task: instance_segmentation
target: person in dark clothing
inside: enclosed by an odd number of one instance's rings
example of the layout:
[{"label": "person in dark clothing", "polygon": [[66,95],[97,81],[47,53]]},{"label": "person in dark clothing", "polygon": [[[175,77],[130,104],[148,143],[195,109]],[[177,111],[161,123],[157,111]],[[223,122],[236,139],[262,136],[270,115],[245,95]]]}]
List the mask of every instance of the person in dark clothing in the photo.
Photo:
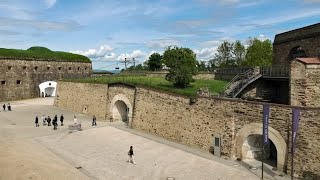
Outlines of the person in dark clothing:
[{"label": "person in dark clothing", "polygon": [[36,127],[39,127],[38,118],[38,116],[36,116],[35,121]]},{"label": "person in dark clothing", "polygon": [[57,124],[58,126],[57,120],[58,122],[57,116],[56,114],[52,122],[52,123],[54,127],[53,130],[57,130]]},{"label": "person in dark clothing", "polygon": [[51,126],[51,119],[49,115],[47,118],[48,126]]},{"label": "person in dark clothing", "polygon": [[61,126],[63,126],[63,123],[64,117],[62,113],[60,117]]},{"label": "person in dark clothing", "polygon": [[9,112],[10,110],[11,112],[11,106],[9,102],[7,106]]},{"label": "person in dark clothing", "polygon": [[3,111],[5,111],[6,107],[5,103],[3,106]]},{"label": "person in dark clothing", "polygon": [[96,121],[96,117],[94,115],[93,117],[92,126],[97,126]]},{"label": "person in dark clothing", "polygon": [[128,154],[129,158],[127,162],[131,163],[136,164],[134,160],[133,146],[130,146],[130,151],[129,149]]}]

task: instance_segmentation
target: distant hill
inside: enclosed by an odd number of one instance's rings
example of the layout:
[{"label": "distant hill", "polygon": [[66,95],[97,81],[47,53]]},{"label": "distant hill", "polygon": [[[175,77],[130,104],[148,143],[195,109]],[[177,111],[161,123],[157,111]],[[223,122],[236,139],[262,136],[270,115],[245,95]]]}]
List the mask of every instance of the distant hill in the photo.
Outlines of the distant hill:
[{"label": "distant hill", "polygon": [[110,70],[105,70],[93,69],[93,73],[108,73],[115,74],[120,73],[120,70],[112,70],[108,71]]}]

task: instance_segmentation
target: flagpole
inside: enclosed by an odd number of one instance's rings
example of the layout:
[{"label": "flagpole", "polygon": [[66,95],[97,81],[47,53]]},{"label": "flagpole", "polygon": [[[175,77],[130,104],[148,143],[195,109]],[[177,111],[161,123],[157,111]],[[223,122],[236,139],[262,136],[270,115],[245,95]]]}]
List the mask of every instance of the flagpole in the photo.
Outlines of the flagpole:
[{"label": "flagpole", "polygon": [[261,176],[263,180],[264,176],[263,178],[264,170],[264,144],[263,142],[262,153],[262,175]]},{"label": "flagpole", "polygon": [[294,136],[293,134],[295,130],[294,129],[294,112],[292,112],[292,130],[291,128],[292,132],[291,130],[292,136],[291,134],[292,139],[291,137],[292,142],[291,149],[291,180],[293,180],[293,165],[294,151]]}]

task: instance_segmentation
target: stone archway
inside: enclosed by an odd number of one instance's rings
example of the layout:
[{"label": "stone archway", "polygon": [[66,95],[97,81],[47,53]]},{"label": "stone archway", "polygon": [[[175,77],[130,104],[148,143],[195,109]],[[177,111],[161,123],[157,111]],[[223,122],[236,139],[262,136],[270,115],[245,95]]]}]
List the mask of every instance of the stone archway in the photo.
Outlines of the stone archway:
[{"label": "stone archway", "polygon": [[48,97],[55,96],[56,92],[56,90],[57,82],[53,81],[48,81],[44,82],[40,84],[39,83],[40,95],[42,97]]},{"label": "stone archway", "polygon": [[128,126],[131,125],[132,121],[132,115],[133,109],[131,104],[128,98],[123,94],[118,94],[112,99],[110,109],[110,113],[112,121],[121,121],[125,122]]},{"label": "stone archway", "polygon": [[[278,131],[273,128],[269,126],[269,138],[275,146],[277,154],[277,169],[280,171],[284,171],[286,166],[287,149],[287,145],[283,138]],[[263,125],[259,123],[252,123],[246,125],[237,133],[236,138],[236,157],[241,158],[241,160],[244,156],[243,151],[243,145],[247,139],[250,135],[262,135],[262,127]]]}]

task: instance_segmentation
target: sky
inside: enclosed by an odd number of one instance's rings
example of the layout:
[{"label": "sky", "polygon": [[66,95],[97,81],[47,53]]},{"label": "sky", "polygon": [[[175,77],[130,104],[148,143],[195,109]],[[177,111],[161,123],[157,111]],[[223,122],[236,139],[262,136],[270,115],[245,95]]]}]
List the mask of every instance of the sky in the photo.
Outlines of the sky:
[{"label": "sky", "polygon": [[77,53],[89,57],[92,61],[93,69],[108,70],[113,70],[118,66],[121,70],[124,66],[123,61],[126,57],[130,61],[135,58],[136,64],[143,63],[153,52],[162,53],[169,46],[186,47],[192,49],[197,55],[197,60],[206,61],[214,57],[217,47],[225,40],[232,42],[239,40],[245,44],[250,37],[273,40],[276,34],[320,22],[320,0],[207,0],[123,0],[119,1],[103,0],[0,0],[0,48],[26,49],[33,46],[43,46],[55,51],[63,51]]}]

